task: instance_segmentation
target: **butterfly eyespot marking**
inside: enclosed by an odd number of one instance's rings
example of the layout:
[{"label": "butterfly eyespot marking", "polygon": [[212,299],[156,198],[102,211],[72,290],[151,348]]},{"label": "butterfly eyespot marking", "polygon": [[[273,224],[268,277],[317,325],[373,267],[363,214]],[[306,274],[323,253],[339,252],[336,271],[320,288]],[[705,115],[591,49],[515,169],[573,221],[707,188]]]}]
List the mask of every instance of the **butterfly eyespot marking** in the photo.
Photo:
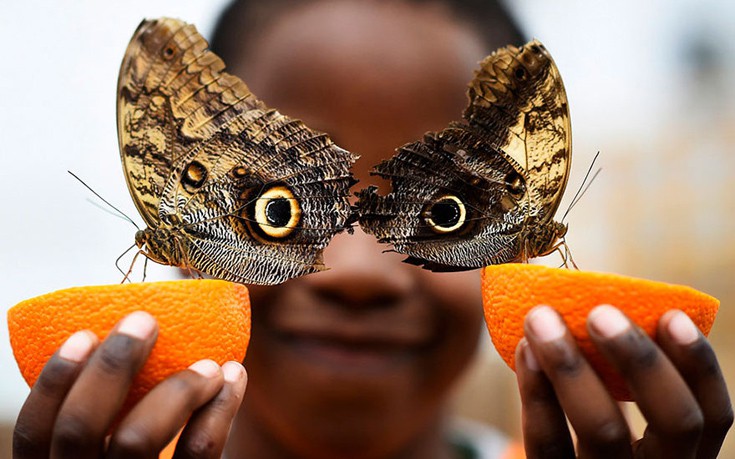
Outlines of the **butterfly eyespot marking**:
[{"label": "butterfly eyespot marking", "polygon": [[280,239],[286,237],[292,233],[300,222],[301,216],[301,211],[299,203],[291,191],[287,188],[283,186],[275,186],[268,189],[264,192],[256,199],[254,212],[255,220],[260,230],[268,236]]},{"label": "butterfly eyespot marking", "polygon": [[185,190],[192,193],[199,189],[204,183],[208,174],[206,167],[197,161],[192,161],[185,169],[182,175],[181,183]]},{"label": "butterfly eyespot marking", "polygon": [[241,200],[247,202],[251,200],[253,196],[253,189],[256,189],[255,194],[263,185],[262,178],[258,177],[251,169],[246,166],[237,166],[229,171],[228,176],[242,191],[239,196]]},{"label": "butterfly eyespot marking", "polygon": [[458,197],[451,195],[445,195],[429,204],[424,214],[424,218],[431,229],[435,232],[440,234],[444,234],[456,231],[463,226],[466,221],[467,214],[465,205]]},{"label": "butterfly eyespot marking", "polygon": [[234,168],[233,168],[231,172],[234,177],[237,178],[243,178],[247,176],[248,174],[248,170],[246,167],[242,166],[238,166]]},{"label": "butterfly eyespot marking", "polygon": [[526,187],[525,182],[522,176],[514,171],[508,174],[505,179],[506,189],[511,196],[516,199],[521,199],[524,195],[526,191]]},{"label": "butterfly eyespot marking", "polygon": [[168,46],[163,49],[161,53],[164,60],[169,60],[173,58],[175,54],[175,50],[173,46]]}]

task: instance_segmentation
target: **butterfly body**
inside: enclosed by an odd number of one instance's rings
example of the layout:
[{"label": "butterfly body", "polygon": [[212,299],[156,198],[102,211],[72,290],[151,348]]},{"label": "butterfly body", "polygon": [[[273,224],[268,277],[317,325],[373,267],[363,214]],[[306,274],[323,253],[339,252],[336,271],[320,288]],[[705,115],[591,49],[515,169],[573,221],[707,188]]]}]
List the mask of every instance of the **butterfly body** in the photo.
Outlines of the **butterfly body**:
[{"label": "butterfly body", "polygon": [[468,89],[469,104],[461,121],[456,121],[440,132],[427,133],[422,140],[402,146],[394,157],[378,165],[374,170],[375,174],[391,180],[392,192],[381,197],[372,186],[359,193],[358,207],[361,227],[410,257],[406,261],[434,270],[461,270],[514,261],[524,261],[553,251],[566,232],[566,226],[553,220],[567,181],[571,156],[571,131],[566,94],[557,68],[544,46],[535,40],[520,48],[510,47],[502,49],[484,59]]},{"label": "butterfly body", "polygon": [[191,25],[172,19],[144,20],[131,40],[122,63],[118,85],[118,131],[121,156],[130,193],[148,228],[136,233],[136,244],[150,260],[206,273],[218,278],[245,283],[270,284],[324,269],[320,254],[333,235],[348,226],[351,213],[348,196],[353,180],[349,170],[355,156],[333,144],[327,135],[311,130],[302,123],[267,107],[253,95],[240,79],[224,71],[224,63],[209,50],[206,42]]},{"label": "butterfly body", "polygon": [[187,268],[190,264],[187,259],[188,248],[186,245],[186,237],[179,228],[157,227],[159,228],[147,228],[136,232],[135,237],[136,246],[140,249],[147,258],[161,264]]}]

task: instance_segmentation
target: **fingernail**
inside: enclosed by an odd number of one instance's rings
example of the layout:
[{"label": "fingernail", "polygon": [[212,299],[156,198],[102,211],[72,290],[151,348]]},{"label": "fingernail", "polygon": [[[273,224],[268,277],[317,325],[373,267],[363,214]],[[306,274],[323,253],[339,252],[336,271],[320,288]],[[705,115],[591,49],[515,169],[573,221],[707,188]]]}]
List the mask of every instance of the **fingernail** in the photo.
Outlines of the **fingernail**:
[{"label": "fingernail", "polygon": [[612,338],[628,331],[631,326],[630,321],[615,307],[607,305],[602,305],[593,309],[588,316],[588,321],[595,332],[606,338]]},{"label": "fingernail", "polygon": [[143,311],[137,311],[128,315],[120,322],[117,331],[122,334],[128,335],[135,338],[142,339],[147,339],[153,334],[156,325],[155,320],[151,315]]},{"label": "fingernail", "polygon": [[218,375],[220,371],[220,367],[217,363],[212,360],[208,359],[204,359],[196,362],[189,366],[189,369],[196,372],[205,377],[210,378],[214,377]]},{"label": "fingernail", "polygon": [[528,344],[525,340],[521,343],[524,362],[529,369],[536,372],[540,370],[539,364],[533,352]]},{"label": "fingernail", "polygon": [[565,332],[565,328],[563,323],[557,313],[551,308],[547,306],[538,306],[531,310],[527,318],[532,333],[542,342],[550,342],[561,338]]},{"label": "fingernail", "polygon": [[59,357],[74,362],[81,362],[87,359],[94,347],[96,340],[90,332],[86,331],[79,331],[70,336],[62,345],[59,351]]},{"label": "fingernail", "polygon": [[688,316],[683,311],[675,311],[668,323],[668,330],[674,340],[681,345],[687,345],[696,341],[699,337],[699,332],[696,326]]},{"label": "fingernail", "polygon": [[222,365],[222,370],[224,375],[224,379],[228,382],[233,383],[237,382],[244,377],[245,373],[244,369],[240,363],[233,361],[229,361]]}]

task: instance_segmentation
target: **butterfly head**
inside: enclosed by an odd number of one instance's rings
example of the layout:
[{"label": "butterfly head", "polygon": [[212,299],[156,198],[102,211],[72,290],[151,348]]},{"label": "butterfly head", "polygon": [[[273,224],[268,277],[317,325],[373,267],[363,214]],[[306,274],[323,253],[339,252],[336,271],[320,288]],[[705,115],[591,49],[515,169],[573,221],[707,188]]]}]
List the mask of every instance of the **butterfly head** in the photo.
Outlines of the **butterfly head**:
[{"label": "butterfly head", "polygon": [[[532,258],[548,255],[557,250],[562,246],[566,246],[565,238],[569,225],[552,220],[545,224],[532,225],[528,226],[529,234],[523,237],[526,242],[526,247],[522,253],[519,261],[526,262]],[[561,257],[565,258],[563,253]]]}]

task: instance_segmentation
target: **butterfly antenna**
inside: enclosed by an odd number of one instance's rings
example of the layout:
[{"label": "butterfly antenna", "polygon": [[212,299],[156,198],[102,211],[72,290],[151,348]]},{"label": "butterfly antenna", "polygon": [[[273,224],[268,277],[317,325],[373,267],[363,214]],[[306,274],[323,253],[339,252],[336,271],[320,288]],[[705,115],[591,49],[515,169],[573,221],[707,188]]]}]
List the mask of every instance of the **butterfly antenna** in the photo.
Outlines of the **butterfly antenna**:
[{"label": "butterfly antenna", "polygon": [[566,218],[573,207],[578,203],[602,170],[601,168],[598,168],[590,178],[590,175],[598,158],[599,158],[600,152],[598,151],[594,157],[586,173],[582,183],[572,199],[570,203],[561,220],[562,224],[566,219]]},{"label": "butterfly antenna", "polygon": [[71,171],[66,171],[71,175],[99,199],[106,204],[115,211],[116,211],[118,216],[120,216],[125,220],[131,223],[137,230],[141,230],[136,223],[128,216],[120,210],[105,199],[94,190],[81,179]]}]

